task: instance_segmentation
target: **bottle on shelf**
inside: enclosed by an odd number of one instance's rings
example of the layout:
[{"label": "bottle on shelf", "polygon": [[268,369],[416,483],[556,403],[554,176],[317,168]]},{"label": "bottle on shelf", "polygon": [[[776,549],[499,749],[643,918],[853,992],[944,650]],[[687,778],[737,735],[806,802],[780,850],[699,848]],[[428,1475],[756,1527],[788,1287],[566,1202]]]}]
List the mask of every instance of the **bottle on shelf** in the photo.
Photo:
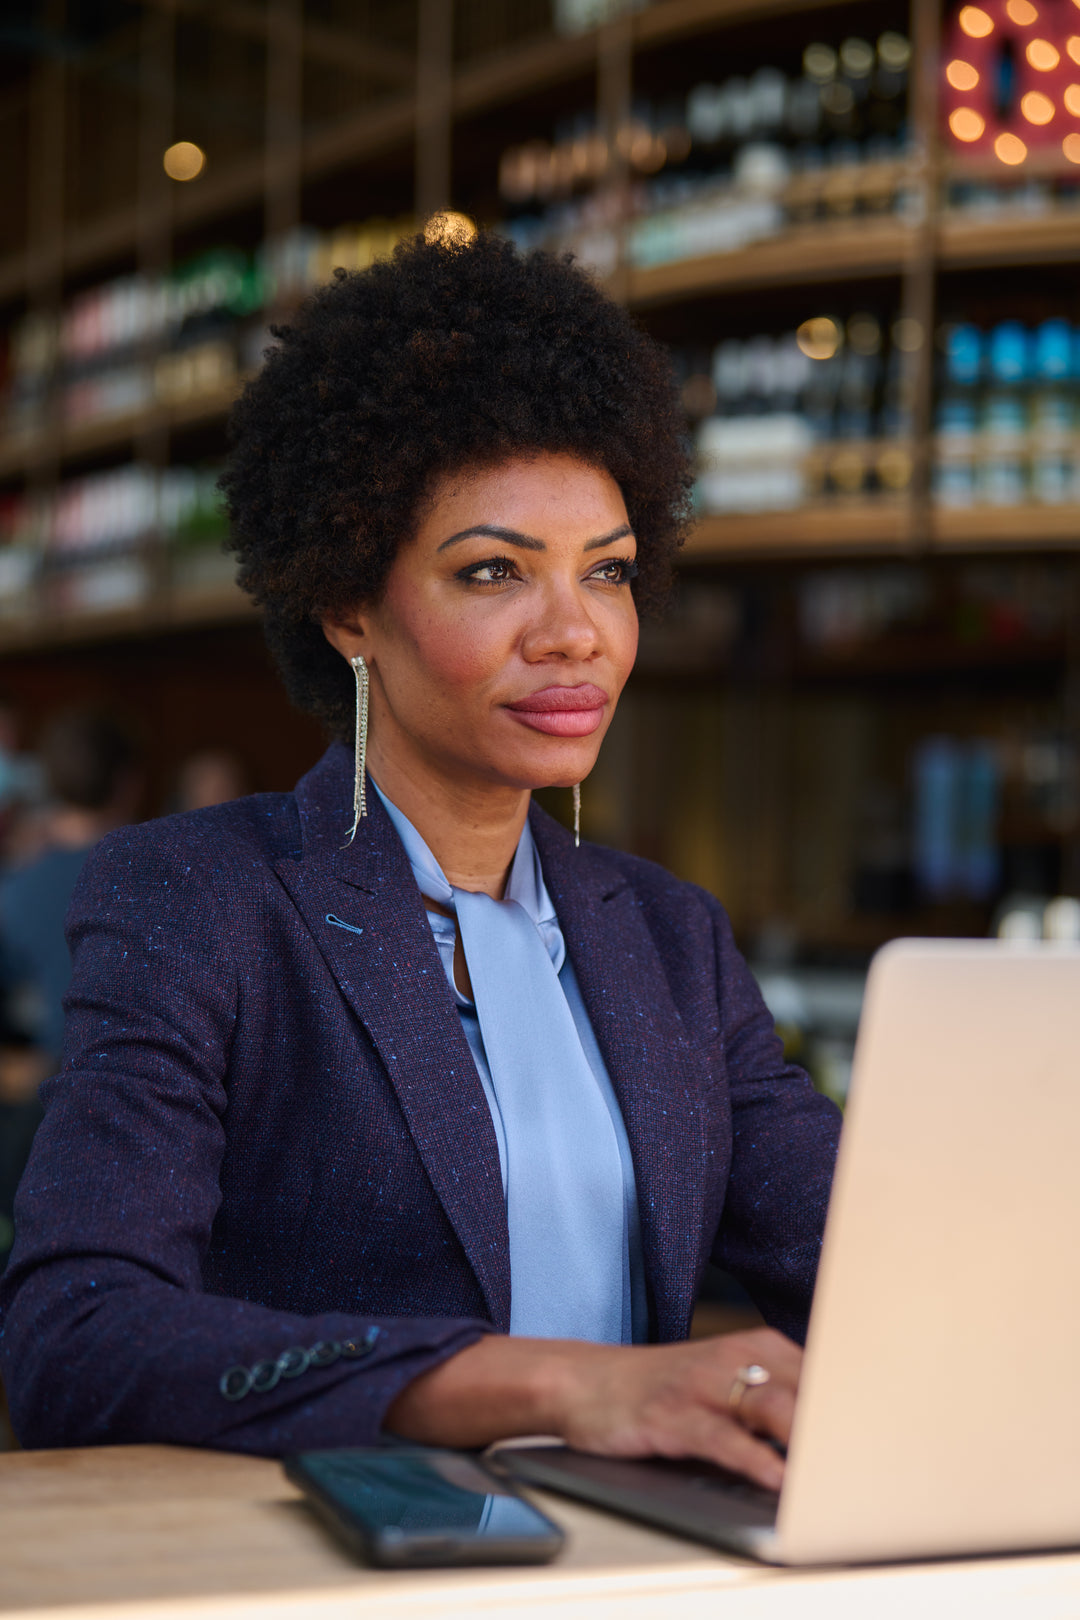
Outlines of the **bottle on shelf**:
[{"label": "bottle on shelf", "polygon": [[700,509],[706,513],[788,510],[802,505],[807,493],[805,462],[812,443],[811,427],[797,406],[806,383],[806,360],[791,336],[776,338],[762,336],[746,340],[729,340],[719,345],[713,355],[712,378],[717,400],[716,413],[701,422],[696,433],[697,497]]},{"label": "bottle on shelf", "polygon": [[[726,340],[715,349],[710,370],[716,409],[687,411],[697,423],[698,501],[704,512],[782,510],[822,499],[846,500],[895,496],[909,486],[911,475],[911,447],[900,434],[911,429],[902,390],[888,385],[895,350],[904,359],[894,335],[900,323],[884,321],[874,312],[857,311],[845,321],[837,316],[817,316],[805,321],[795,334]],[[704,400],[701,377],[694,384],[694,401]],[[684,362],[682,370],[688,380],[693,368]]]},{"label": "bottle on shelf", "polygon": [[1050,318],[1039,325],[1033,334],[1032,357],[1033,384],[1030,403],[1031,454],[1030,462],[1031,495],[1038,504],[1061,505],[1077,499],[1077,464],[1075,451],[1076,407],[1073,383],[1073,333],[1069,322],[1062,318]]},{"label": "bottle on shelf", "polygon": [[136,417],[156,406],[177,407],[204,400],[219,404],[237,387],[241,375],[256,368],[270,339],[266,322],[330,276],[336,266],[357,270],[388,253],[413,222],[377,219],[324,234],[305,226],[265,243],[253,254],[226,247],[214,248],[179,264],[165,276],[126,276],[78,293],[67,302],[58,320],[33,313],[13,330],[9,371],[0,417],[5,438],[30,442],[56,425],[74,431],[102,421]]},{"label": "bottle on shelf", "polygon": [[137,606],[153,592],[160,570],[154,558],[166,551],[173,559],[174,580],[188,586],[219,585],[233,578],[233,563],[220,550],[227,527],[216,485],[216,468],[176,466],[158,470],[137,462],[62,482],[49,495],[32,494],[11,498],[0,513],[0,620],[32,615],[37,604],[48,614],[80,613]]},{"label": "bottle on shelf", "polygon": [[989,333],[987,348],[987,387],[980,410],[976,464],[976,483],[980,501],[991,506],[1012,506],[1022,504],[1027,494],[1026,463],[1028,420],[1028,387],[1031,376],[1031,347],[1027,330],[1019,321],[1009,320],[998,323]]},{"label": "bottle on shelf", "polygon": [[[802,76],[792,78],[768,62],[749,74],[692,86],[681,103],[670,97],[659,103],[636,102],[630,123],[617,137],[632,177],[624,251],[630,264],[643,268],[741,248],[783,232],[790,225],[889,213],[907,205],[903,174],[904,106],[910,45],[904,36],[888,30],[875,43],[851,36],[838,44],[814,43],[804,53]],[[507,215],[502,228],[522,247],[569,248],[602,272],[615,267],[620,221],[602,196],[610,158],[591,114],[556,127],[553,142],[535,141],[504,151],[499,163],[499,187]]]},{"label": "bottle on shelf", "polygon": [[999,825],[1001,801],[1001,770],[996,747],[987,739],[962,740],[945,734],[927,737],[916,748],[913,760],[914,811],[913,862],[917,886],[926,898],[936,903],[959,899],[986,903],[998,892],[1001,876]]},{"label": "bottle on shelf", "polygon": [[963,508],[972,506],[976,500],[976,451],[978,424],[978,389],[983,377],[984,341],[980,329],[968,322],[950,326],[943,334],[944,351],[942,385],[936,409],[936,452],[934,472],[934,492],[937,502],[944,507]]}]

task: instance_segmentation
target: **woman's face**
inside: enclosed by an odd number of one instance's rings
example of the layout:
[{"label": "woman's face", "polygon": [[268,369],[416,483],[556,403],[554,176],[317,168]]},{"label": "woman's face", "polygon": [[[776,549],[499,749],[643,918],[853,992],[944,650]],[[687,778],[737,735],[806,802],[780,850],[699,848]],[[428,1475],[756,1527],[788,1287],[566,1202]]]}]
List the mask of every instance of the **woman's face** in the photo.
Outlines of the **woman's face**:
[{"label": "woman's face", "polygon": [[607,472],[562,454],[546,453],[444,478],[424,507],[415,537],[398,553],[381,600],[344,623],[326,626],[328,637],[347,658],[362,652],[371,669],[370,765],[377,780],[404,771],[454,782],[465,788],[483,783],[517,789],[574,784],[589,773],[636,655],[638,627],[630,586],[636,549],[621,491]]}]

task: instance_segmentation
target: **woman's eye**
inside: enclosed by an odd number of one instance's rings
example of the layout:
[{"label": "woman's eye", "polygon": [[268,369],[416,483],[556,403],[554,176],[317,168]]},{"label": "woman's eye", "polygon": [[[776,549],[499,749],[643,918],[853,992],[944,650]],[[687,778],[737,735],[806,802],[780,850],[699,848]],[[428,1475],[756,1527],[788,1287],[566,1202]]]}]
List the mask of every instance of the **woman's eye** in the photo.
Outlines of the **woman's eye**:
[{"label": "woman's eye", "polygon": [[627,584],[637,576],[639,571],[636,561],[629,559],[613,559],[602,564],[592,573],[591,577],[615,584]]},{"label": "woman's eye", "polygon": [[468,582],[484,584],[500,584],[515,578],[515,568],[512,560],[508,558],[493,558],[470,566],[460,571],[458,577]]}]

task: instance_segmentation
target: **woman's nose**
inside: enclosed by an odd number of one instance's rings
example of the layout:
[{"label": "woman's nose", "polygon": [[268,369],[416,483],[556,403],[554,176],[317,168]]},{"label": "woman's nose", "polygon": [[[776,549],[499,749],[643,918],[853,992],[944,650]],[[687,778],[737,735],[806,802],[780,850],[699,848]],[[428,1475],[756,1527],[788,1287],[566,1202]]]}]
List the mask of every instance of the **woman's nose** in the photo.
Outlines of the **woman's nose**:
[{"label": "woman's nose", "polygon": [[538,601],[536,617],[527,627],[522,644],[523,655],[529,661],[537,661],[546,657],[559,656],[576,661],[587,659],[598,650],[600,640],[597,626],[588,610],[588,605],[575,580],[574,584],[554,583],[542,592]]}]

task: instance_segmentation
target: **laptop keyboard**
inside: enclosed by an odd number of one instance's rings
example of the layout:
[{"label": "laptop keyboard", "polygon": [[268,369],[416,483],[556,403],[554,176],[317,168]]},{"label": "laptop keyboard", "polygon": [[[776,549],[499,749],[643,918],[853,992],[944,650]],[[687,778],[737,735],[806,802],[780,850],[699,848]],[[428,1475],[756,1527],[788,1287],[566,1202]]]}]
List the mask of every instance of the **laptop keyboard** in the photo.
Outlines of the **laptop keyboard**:
[{"label": "laptop keyboard", "polygon": [[499,1462],[515,1477],[702,1540],[722,1544],[729,1531],[773,1528],[780,1496],[706,1461],[626,1460],[595,1456],[561,1447],[509,1449],[498,1454]]}]

